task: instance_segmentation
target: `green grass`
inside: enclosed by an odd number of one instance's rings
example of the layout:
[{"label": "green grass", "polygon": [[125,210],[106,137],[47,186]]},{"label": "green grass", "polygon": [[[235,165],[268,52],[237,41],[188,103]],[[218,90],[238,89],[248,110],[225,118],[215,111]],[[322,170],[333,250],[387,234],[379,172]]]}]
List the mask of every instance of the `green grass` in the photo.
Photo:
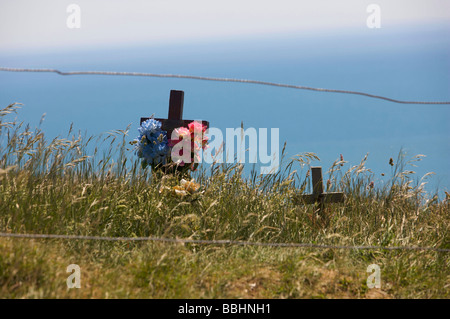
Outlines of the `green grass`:
[{"label": "green grass", "polygon": [[[423,156],[407,160],[402,151],[392,167],[386,159],[387,177],[378,177],[365,167],[366,157],[356,167],[340,160],[334,163],[324,177],[329,191],[344,191],[345,203],[328,205],[320,216],[313,205],[294,205],[293,197],[311,191],[308,170],[312,163],[319,165],[317,156],[310,153],[301,154],[290,160],[285,159],[282,168],[276,174],[243,176],[241,164],[216,164],[191,174],[201,186],[199,193],[182,197],[176,196],[170,189],[179,184],[180,176],[161,176],[141,168],[128,143],[127,130],[118,130],[96,138],[82,136],[69,130],[68,137],[47,140],[39,127],[33,130],[15,120],[7,121],[18,109],[14,104],[0,111],[0,232],[134,237],[143,236],[213,240],[240,240],[260,242],[393,246],[423,246],[450,249],[449,222],[450,203],[424,191],[423,180],[417,180],[410,167]],[[424,251],[350,250],[161,243],[155,242],[111,242],[72,240],[0,238],[0,298],[448,298],[450,289],[449,254],[444,252]],[[371,264],[378,264],[381,269],[381,289],[368,289],[366,268]],[[81,289],[68,289],[66,267],[77,263],[81,268]]]}]

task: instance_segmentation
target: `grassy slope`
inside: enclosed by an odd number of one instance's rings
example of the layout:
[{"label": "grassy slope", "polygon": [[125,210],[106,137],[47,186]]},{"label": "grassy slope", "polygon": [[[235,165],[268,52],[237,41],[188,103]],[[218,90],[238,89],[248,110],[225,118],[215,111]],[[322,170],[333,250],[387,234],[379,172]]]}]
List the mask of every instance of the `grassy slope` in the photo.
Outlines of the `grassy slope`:
[{"label": "grassy slope", "polygon": [[[413,176],[401,155],[396,161],[389,180],[381,187],[370,188],[374,176],[363,164],[351,167],[345,162],[335,162],[327,175],[330,180],[329,189],[345,191],[346,199],[343,205],[329,205],[323,217],[317,216],[312,206],[294,205],[291,199],[298,193],[308,191],[309,177],[300,173],[308,168],[315,155],[303,153],[276,174],[243,178],[240,165],[217,165],[205,171],[196,172],[195,178],[202,185],[199,193],[178,198],[169,188],[178,184],[178,177],[157,177],[141,169],[137,163],[127,164],[133,156],[126,148],[125,132],[118,131],[97,141],[80,137],[47,141],[39,130],[31,131],[16,123],[8,123],[4,118],[15,109],[13,105],[1,111],[0,196],[0,232],[67,234],[114,236],[155,236],[175,238],[248,240],[262,242],[292,242],[347,245],[418,246],[450,248],[449,224],[449,203],[427,195],[420,183],[413,184]],[[150,243],[101,242],[73,240],[37,240],[0,238],[0,298],[38,297],[155,298],[340,298],[448,298],[450,289],[449,254],[436,252],[398,251],[365,251],[326,249],[247,247]],[[77,263],[81,268],[81,289],[66,289],[66,266]],[[381,289],[368,289],[366,268],[371,264],[378,264],[381,269]],[[101,154],[98,150],[106,145],[108,150]]]}]

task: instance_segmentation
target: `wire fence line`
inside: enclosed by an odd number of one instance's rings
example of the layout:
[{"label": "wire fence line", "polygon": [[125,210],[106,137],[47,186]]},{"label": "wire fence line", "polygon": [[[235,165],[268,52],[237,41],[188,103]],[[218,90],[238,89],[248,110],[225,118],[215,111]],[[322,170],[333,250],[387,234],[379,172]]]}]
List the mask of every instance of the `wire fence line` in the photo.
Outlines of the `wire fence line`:
[{"label": "wire fence line", "polygon": [[310,248],[325,249],[344,249],[367,250],[390,250],[427,251],[446,252],[450,252],[450,249],[430,247],[410,246],[396,246],[392,247],[376,246],[363,246],[341,245],[329,245],[306,243],[270,243],[245,241],[225,240],[206,240],[184,239],[172,238],[150,237],[115,237],[93,236],[71,235],[41,234],[26,234],[6,233],[0,232],[0,237],[34,239],[58,239],[81,240],[112,241],[149,241],[171,243],[196,244],[217,245],[253,246],[272,247]]},{"label": "wire fence line", "polygon": [[263,81],[245,79],[225,78],[185,75],[175,74],[157,74],[153,73],[131,72],[99,71],[69,71],[65,72],[55,69],[41,69],[19,68],[0,67],[0,71],[13,72],[52,72],[61,75],[105,75],[128,76],[157,77],[155,78],[169,78],[188,79],[209,81],[241,83],[262,85],[286,88],[323,92],[334,93],[350,94],[364,96],[371,98],[380,99],[395,103],[404,104],[416,104],[441,105],[450,104],[450,101],[407,101],[395,99],[369,93],[356,91],[332,89],[310,87],[306,86],[278,83]]}]

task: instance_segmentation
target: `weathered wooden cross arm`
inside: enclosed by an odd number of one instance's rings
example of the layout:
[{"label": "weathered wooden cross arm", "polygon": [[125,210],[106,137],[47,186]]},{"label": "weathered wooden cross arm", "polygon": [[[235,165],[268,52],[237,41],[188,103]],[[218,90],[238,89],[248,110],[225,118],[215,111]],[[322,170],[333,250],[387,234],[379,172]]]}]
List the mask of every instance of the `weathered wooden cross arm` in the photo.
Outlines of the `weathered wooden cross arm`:
[{"label": "weathered wooden cross arm", "polygon": [[344,193],[340,192],[331,192],[325,193],[323,188],[322,167],[311,167],[311,171],[313,188],[313,194],[301,195],[297,195],[294,199],[295,204],[303,204],[301,203],[310,204],[319,204],[322,206],[326,203],[335,203],[344,202]]}]

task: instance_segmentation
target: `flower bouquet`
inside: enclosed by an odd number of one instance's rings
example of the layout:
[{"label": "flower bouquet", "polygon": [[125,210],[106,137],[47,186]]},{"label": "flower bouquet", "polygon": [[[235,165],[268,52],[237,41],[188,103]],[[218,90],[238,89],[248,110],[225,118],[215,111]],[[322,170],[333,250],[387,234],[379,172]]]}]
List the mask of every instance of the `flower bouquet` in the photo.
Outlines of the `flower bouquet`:
[{"label": "flower bouquet", "polygon": [[182,174],[196,170],[200,161],[200,151],[207,148],[208,137],[204,135],[207,127],[201,123],[196,121],[189,123],[188,127],[181,127],[175,128],[170,139],[168,140],[167,131],[162,130],[162,123],[154,119],[148,119],[142,123],[138,129],[139,135],[133,142],[136,146],[136,155],[143,160],[140,161],[143,168],[150,166],[153,171],[161,171],[165,173],[181,172]]}]

